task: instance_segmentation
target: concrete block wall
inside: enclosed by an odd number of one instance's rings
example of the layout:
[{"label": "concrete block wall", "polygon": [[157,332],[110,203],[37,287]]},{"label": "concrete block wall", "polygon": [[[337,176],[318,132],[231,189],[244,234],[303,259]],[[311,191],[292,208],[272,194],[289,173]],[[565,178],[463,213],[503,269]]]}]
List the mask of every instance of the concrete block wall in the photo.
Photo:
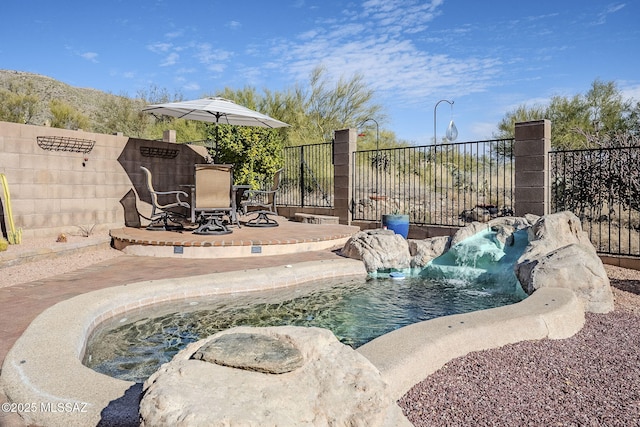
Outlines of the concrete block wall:
[{"label": "concrete block wall", "polygon": [[[119,200],[133,187],[140,196],[138,207],[141,213],[150,212],[150,208],[145,202],[145,187],[139,166],[146,162],[158,173],[157,190],[172,188],[174,182],[193,183],[193,164],[203,162],[206,154],[201,148],[156,141],[134,140],[122,135],[110,135],[4,122],[0,122],[0,173],[5,174],[9,185],[11,205],[15,226],[23,229],[23,238],[55,236],[60,233],[79,234],[91,228],[96,231],[124,226],[124,210]],[[37,136],[51,136],[95,141],[90,153],[45,150],[38,145]],[[139,145],[165,148],[170,145],[182,154],[175,159],[141,158]],[[9,208],[0,191],[5,214]]]},{"label": "concrete block wall", "polygon": [[515,124],[515,145],[514,149],[515,165],[515,214],[520,217],[526,214],[545,215],[550,213],[549,192],[549,158],[548,154],[551,148],[551,122],[546,120],[519,123]]}]

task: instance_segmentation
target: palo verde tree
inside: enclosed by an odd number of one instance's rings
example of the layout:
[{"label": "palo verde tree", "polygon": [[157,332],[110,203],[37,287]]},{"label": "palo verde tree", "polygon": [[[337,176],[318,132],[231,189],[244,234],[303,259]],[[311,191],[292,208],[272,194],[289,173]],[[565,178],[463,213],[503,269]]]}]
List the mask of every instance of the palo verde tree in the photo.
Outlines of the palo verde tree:
[{"label": "palo verde tree", "polygon": [[10,82],[7,89],[0,88],[0,120],[14,123],[29,124],[38,111],[38,105],[40,98],[34,93],[32,84],[28,83]]},{"label": "palo verde tree", "polygon": [[144,105],[143,100],[129,98],[125,96],[114,96],[106,99],[97,111],[95,115],[95,130],[100,133],[113,134],[121,132],[125,135],[138,138],[144,137],[151,124],[151,119],[149,115],[141,111]]},{"label": "palo verde tree", "polygon": [[637,133],[640,128],[640,104],[624,99],[614,82],[603,82],[599,80],[595,80],[586,94],[579,94],[571,97],[561,96],[553,96],[548,105],[544,106],[537,105],[530,107],[523,105],[507,113],[498,126],[498,131],[493,137],[500,138],[513,138],[515,122],[548,119],[552,122],[551,140],[553,148],[560,149],[590,148],[591,142],[585,135],[597,133],[601,135],[616,134],[623,132]]},{"label": "palo verde tree", "polygon": [[49,106],[52,116],[51,123],[51,127],[75,130],[79,129],[90,130],[91,122],[89,118],[67,103],[58,99],[50,101]]}]

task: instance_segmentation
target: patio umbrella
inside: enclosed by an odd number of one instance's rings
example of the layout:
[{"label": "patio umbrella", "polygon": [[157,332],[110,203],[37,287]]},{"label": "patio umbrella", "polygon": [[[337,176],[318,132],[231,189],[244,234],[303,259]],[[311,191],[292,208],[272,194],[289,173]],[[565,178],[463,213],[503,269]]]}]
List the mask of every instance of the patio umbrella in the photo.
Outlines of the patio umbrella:
[{"label": "patio umbrella", "polygon": [[263,114],[237,104],[229,100],[219,97],[210,97],[189,101],[175,102],[151,105],[143,108],[143,111],[156,115],[165,115],[185,119],[242,126],[253,126],[271,128],[285,127],[290,125]]}]

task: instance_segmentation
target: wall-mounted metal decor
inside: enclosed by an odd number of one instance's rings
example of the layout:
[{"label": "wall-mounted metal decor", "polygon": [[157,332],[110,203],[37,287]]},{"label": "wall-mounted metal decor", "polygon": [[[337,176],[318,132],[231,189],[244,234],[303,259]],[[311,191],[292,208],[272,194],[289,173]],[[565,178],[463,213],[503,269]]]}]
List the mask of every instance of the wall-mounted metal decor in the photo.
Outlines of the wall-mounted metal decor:
[{"label": "wall-mounted metal decor", "polygon": [[140,151],[141,155],[145,157],[154,157],[168,159],[172,159],[177,157],[179,151],[176,149],[161,148],[155,147],[151,147],[141,146]]},{"label": "wall-mounted metal decor", "polygon": [[92,150],[95,144],[94,140],[81,139],[77,138],[54,136],[37,136],[37,143],[42,149],[52,151],[60,151],[88,153]]}]

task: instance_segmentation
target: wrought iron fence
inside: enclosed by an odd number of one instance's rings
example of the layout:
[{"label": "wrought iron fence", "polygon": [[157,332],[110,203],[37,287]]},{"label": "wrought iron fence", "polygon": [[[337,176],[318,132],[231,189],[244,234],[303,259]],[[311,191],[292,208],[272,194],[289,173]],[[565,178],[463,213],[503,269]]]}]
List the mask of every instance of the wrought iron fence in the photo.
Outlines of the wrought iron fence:
[{"label": "wrought iron fence", "polygon": [[550,172],[551,212],[570,210],[580,218],[583,228],[600,254],[640,256],[640,171],[638,167],[640,159],[640,147],[622,147],[555,151],[549,153]]},{"label": "wrought iron fence", "polygon": [[285,170],[277,203],[287,206],[312,207],[333,207],[334,190],[333,143],[321,143],[284,148],[284,155]]},{"label": "wrought iron fence", "polygon": [[514,178],[513,153],[513,139],[494,140],[363,151],[354,152],[353,161],[353,220],[380,221],[381,214],[394,213],[408,214],[412,224],[460,226],[470,221],[487,220],[492,217],[512,215]]}]

